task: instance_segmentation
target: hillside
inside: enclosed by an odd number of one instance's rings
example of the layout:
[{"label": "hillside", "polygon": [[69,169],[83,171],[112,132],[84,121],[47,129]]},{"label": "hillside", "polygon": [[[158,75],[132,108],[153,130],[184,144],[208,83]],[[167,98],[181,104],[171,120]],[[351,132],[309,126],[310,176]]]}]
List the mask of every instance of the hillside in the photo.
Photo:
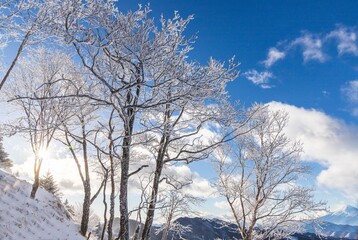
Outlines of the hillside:
[{"label": "hillside", "polygon": [[0,170],[0,239],[13,240],[23,239],[36,240],[85,240],[79,233],[79,227],[66,217],[65,211],[60,203],[54,196],[43,189],[39,188],[35,200],[28,197],[31,190],[31,184],[25,181],[18,179],[12,175]]}]

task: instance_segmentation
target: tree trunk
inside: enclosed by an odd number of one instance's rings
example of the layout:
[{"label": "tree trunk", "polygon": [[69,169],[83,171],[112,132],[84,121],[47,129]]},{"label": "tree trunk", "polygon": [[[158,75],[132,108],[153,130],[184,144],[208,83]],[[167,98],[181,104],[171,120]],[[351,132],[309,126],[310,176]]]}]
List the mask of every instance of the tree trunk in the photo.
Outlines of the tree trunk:
[{"label": "tree trunk", "polygon": [[145,240],[149,239],[151,226],[152,226],[154,217],[155,210],[157,199],[161,174],[163,166],[163,162],[162,159],[158,162],[159,159],[157,159],[157,164],[156,168],[155,175],[153,182],[151,197],[150,202],[148,208],[146,219],[143,229],[142,236],[141,240]]},{"label": "tree trunk", "polygon": [[162,237],[161,240],[167,240],[168,238],[168,234],[171,226],[172,216],[173,218],[173,213],[171,212],[168,217],[165,228],[163,231]]},{"label": "tree trunk", "polygon": [[36,193],[39,187],[40,183],[40,172],[42,161],[42,159],[38,157],[35,157],[34,172],[34,182],[32,186],[32,190],[30,196],[30,198],[34,199],[36,195]]},{"label": "tree trunk", "polygon": [[83,236],[86,236],[88,228],[89,217],[90,213],[91,197],[91,190],[90,185],[88,181],[86,181],[84,191],[85,189],[85,192],[83,204],[82,215],[80,231]]},{"label": "tree trunk", "polygon": [[142,240],[148,240],[150,236],[150,232],[153,222],[156,205],[159,188],[160,180],[164,163],[164,155],[168,147],[169,137],[169,132],[170,126],[169,128],[170,110],[170,104],[166,104],[166,110],[164,114],[164,122],[165,126],[163,134],[160,143],[157,157],[156,162],[156,167],[155,176],[153,182],[152,191],[149,205],[145,223],[144,226],[142,234]]},{"label": "tree trunk", "polygon": [[108,172],[106,172],[104,185],[103,190],[103,198],[104,210],[103,214],[104,220],[102,232],[101,236],[101,240],[104,240],[105,232],[105,230],[107,226],[107,207],[106,196],[107,180],[108,176]]},{"label": "tree trunk", "polygon": [[[125,112],[126,119],[124,119],[124,135],[122,149],[121,169],[120,190],[119,196],[120,208],[120,225],[119,236],[115,239],[125,240],[129,240],[129,233],[128,198],[128,188],[129,172],[130,154],[130,150],[131,144],[134,125],[136,111],[135,107],[128,107]],[[139,97],[141,88],[141,77],[140,71],[142,68],[142,66],[136,68],[137,77],[136,78],[137,85],[135,88],[135,96],[132,95],[131,89],[128,90],[126,98],[126,106],[133,105],[131,106],[136,106],[138,102]]]},{"label": "tree trunk", "polygon": [[135,229],[134,233],[131,240],[137,240],[139,236],[140,224],[138,224]]},{"label": "tree trunk", "polygon": [[110,204],[109,214],[110,214],[108,222],[108,227],[107,232],[108,236],[108,240],[112,240],[113,236],[113,226],[115,206],[115,187],[114,172],[113,159],[110,155],[111,164],[110,175],[111,185]]},{"label": "tree trunk", "polygon": [[123,141],[123,157],[121,165],[121,169],[120,190],[120,202],[120,228],[119,235],[117,239],[124,240],[129,240],[129,232],[128,211],[128,179],[129,171],[130,151],[130,147],[131,137],[126,136]]},{"label": "tree trunk", "polygon": [[[24,37],[24,38],[21,43],[13,60],[10,66],[6,72],[0,83],[0,90],[1,90],[4,84],[8,78],[10,74],[16,63],[17,62],[20,55],[23,51],[23,49],[27,43],[28,40],[32,33],[32,30],[29,30],[31,31],[28,31]],[[35,195],[36,193],[37,188],[35,191]],[[30,28],[32,29],[32,27]]]},{"label": "tree trunk", "polygon": [[81,120],[82,130],[82,144],[83,150],[82,148],[83,154],[84,167],[85,173],[85,178],[83,184],[85,196],[84,194],[84,198],[81,223],[81,231],[80,231],[83,236],[86,236],[88,228],[89,216],[90,212],[91,198],[91,188],[89,171],[88,160],[87,149],[86,134],[84,117],[83,115]]},{"label": "tree trunk", "polygon": [[37,191],[39,187],[39,177],[37,173],[35,176],[35,178],[34,182],[32,186],[32,190],[30,196],[33,200],[34,199]]}]

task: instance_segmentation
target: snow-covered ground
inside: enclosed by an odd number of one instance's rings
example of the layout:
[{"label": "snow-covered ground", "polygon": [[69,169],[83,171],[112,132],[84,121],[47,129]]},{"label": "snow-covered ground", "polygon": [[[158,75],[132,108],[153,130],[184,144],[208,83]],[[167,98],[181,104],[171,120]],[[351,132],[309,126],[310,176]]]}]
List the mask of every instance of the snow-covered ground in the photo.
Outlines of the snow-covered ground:
[{"label": "snow-covered ground", "polygon": [[31,184],[25,181],[18,179],[12,175],[0,170],[0,239],[5,240],[16,240],[20,239],[39,240],[82,240],[86,239],[79,234],[79,227],[71,220],[67,218],[62,206],[54,196],[41,188],[37,191],[36,198],[32,200],[29,196],[31,191]]}]

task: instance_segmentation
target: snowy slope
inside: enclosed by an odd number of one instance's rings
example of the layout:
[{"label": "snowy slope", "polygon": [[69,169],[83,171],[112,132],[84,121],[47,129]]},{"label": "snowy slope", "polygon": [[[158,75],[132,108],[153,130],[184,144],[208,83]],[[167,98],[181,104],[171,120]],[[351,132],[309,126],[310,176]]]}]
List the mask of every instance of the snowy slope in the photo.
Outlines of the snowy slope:
[{"label": "snowy slope", "polygon": [[0,239],[9,240],[27,239],[32,240],[85,240],[79,233],[79,227],[67,218],[62,206],[55,197],[43,189],[39,188],[35,199],[30,199],[31,184],[25,181],[18,179],[12,175],[0,170]]},{"label": "snowy slope", "polygon": [[324,216],[320,218],[320,220],[331,223],[345,225],[358,226],[358,209],[352,206],[348,205],[337,211],[332,213]]}]

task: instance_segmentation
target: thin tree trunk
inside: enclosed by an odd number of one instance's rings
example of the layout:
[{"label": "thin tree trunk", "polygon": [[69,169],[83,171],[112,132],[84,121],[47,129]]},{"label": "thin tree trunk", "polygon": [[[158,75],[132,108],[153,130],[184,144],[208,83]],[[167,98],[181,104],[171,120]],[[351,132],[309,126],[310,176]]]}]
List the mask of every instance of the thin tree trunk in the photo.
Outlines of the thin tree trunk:
[{"label": "thin tree trunk", "polygon": [[137,240],[139,236],[140,224],[138,224],[135,229],[134,233],[131,240]]},{"label": "thin tree trunk", "polygon": [[37,173],[35,176],[35,178],[34,182],[32,186],[32,190],[30,196],[33,200],[34,199],[36,195],[36,193],[39,187],[39,177]]},{"label": "thin tree trunk", "polygon": [[167,240],[168,238],[169,231],[171,226],[172,217],[173,217],[172,213],[170,213],[167,220],[165,230],[164,228],[161,240]]},{"label": "thin tree trunk", "polygon": [[[32,30],[28,31],[20,45],[14,58],[10,66],[6,72],[0,83],[0,90],[1,90],[4,84],[9,76],[17,61],[19,57],[22,52],[24,47],[26,44],[28,40],[31,35],[31,31]],[[35,192],[36,194],[36,191]]]},{"label": "thin tree trunk", "polygon": [[119,237],[116,239],[125,240],[129,240],[129,233],[128,212],[128,178],[129,172],[130,150],[130,146],[131,138],[127,136],[124,138],[123,145],[123,157],[121,165],[121,170],[120,191],[120,228]]},{"label": "thin tree trunk", "polygon": [[114,220],[115,202],[115,186],[114,173],[113,158],[110,156],[111,163],[110,172],[111,187],[110,202],[110,208],[109,212],[110,214],[108,222],[108,227],[107,232],[108,236],[108,240],[112,240],[113,236],[113,224]]},{"label": "thin tree trunk", "polygon": [[114,175],[115,177],[114,164],[114,160],[113,153],[114,149],[112,136],[114,128],[112,127],[113,109],[112,112],[110,116],[109,124],[110,130],[108,137],[109,143],[109,150],[110,170],[111,191],[110,196],[110,215],[108,223],[108,240],[112,240],[113,236],[113,226],[115,210],[115,182]]},{"label": "thin tree trunk", "polygon": [[81,226],[80,230],[82,235],[85,236],[86,236],[88,228],[89,216],[90,212],[91,198],[91,190],[90,185],[88,181],[86,181],[84,190],[85,190],[82,213]]},{"label": "thin tree trunk", "polygon": [[155,176],[153,182],[151,197],[147,213],[147,215],[142,234],[142,240],[148,240],[150,236],[150,232],[153,222],[156,205],[159,188],[160,180],[164,163],[164,156],[166,151],[168,147],[169,137],[169,130],[170,108],[170,104],[166,104],[166,107],[164,115],[164,122],[165,126],[163,134],[159,145],[160,147],[158,151],[158,153],[156,161],[156,167]]},{"label": "thin tree trunk", "polygon": [[107,205],[106,196],[107,180],[108,176],[108,172],[107,170],[105,177],[105,179],[103,189],[103,198],[104,210],[103,214],[104,220],[103,227],[101,235],[101,240],[104,240],[106,225],[107,227]]},{"label": "thin tree trunk", "polygon": [[36,193],[39,187],[40,183],[40,172],[42,161],[42,159],[40,159],[37,157],[35,157],[34,172],[34,182],[32,186],[31,195],[30,193],[30,198],[35,199]]},{"label": "thin tree trunk", "polygon": [[152,226],[154,217],[155,210],[157,199],[161,174],[163,166],[163,162],[162,159],[157,159],[157,164],[156,168],[155,175],[153,182],[151,197],[150,202],[148,208],[146,219],[143,229],[142,234],[142,240],[146,240],[149,239],[151,226]]},{"label": "thin tree trunk", "polygon": [[89,170],[88,160],[87,151],[86,133],[84,120],[83,115],[81,120],[82,128],[82,142],[83,150],[82,148],[83,153],[83,157],[85,174],[85,181],[83,182],[84,192],[85,193],[84,198],[82,215],[81,224],[81,233],[84,237],[87,234],[89,218],[91,201],[91,188]]}]

